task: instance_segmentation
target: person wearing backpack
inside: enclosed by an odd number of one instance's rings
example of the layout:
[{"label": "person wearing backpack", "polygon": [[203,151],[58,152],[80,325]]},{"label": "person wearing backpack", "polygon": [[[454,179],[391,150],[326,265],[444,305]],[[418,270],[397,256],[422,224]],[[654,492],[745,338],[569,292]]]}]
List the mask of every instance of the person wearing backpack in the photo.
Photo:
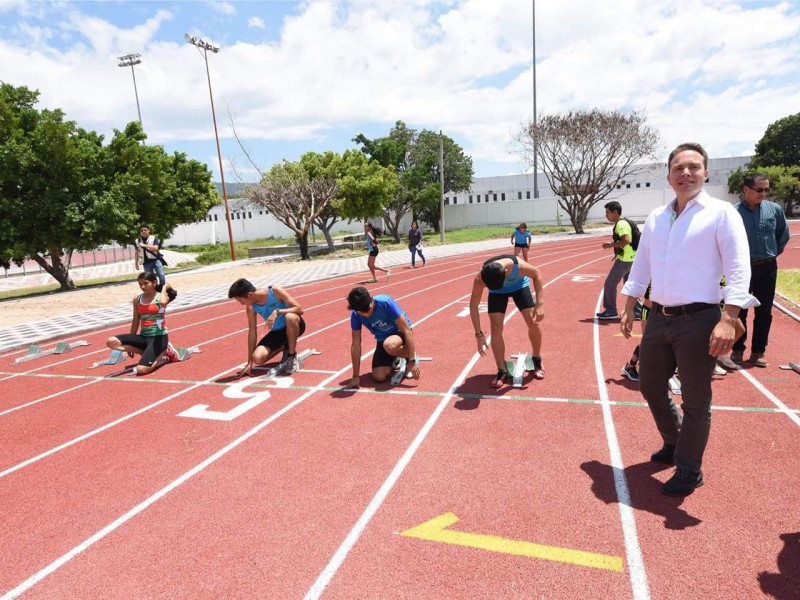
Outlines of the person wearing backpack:
[{"label": "person wearing backpack", "polygon": [[[614,248],[613,264],[605,280],[603,299],[603,311],[595,314],[598,320],[616,320],[620,318],[617,308],[617,290],[620,280],[627,281],[636,253],[633,243],[634,239],[634,228],[639,229],[629,220],[622,217],[622,207],[618,201],[610,201],[604,205],[607,220],[613,224],[612,235],[612,242],[604,242],[601,246],[605,249]],[[638,247],[638,238],[635,243]]]}]

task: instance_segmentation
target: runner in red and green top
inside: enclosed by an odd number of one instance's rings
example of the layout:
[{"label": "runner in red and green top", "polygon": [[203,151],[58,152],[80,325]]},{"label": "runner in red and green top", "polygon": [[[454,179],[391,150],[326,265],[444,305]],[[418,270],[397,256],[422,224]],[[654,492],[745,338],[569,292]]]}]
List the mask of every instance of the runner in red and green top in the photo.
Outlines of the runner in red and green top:
[{"label": "runner in red and green top", "polygon": [[[179,360],[178,353],[169,342],[165,321],[165,311],[168,304],[177,297],[177,293],[168,282],[160,293],[155,290],[159,280],[154,273],[141,273],[138,277],[138,283],[142,293],[133,298],[133,317],[129,334],[119,334],[108,339],[106,345],[113,350],[125,351],[132,358],[135,353],[142,356],[134,372],[138,375],[148,374],[165,362],[175,362]],[[137,333],[141,325],[141,332]]]}]

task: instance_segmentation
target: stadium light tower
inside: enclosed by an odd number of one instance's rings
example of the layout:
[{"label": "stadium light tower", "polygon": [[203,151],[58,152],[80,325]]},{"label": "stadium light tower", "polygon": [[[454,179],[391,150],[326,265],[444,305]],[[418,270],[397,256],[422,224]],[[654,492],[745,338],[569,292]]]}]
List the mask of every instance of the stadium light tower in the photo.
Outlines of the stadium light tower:
[{"label": "stadium light tower", "polygon": [[[535,0],[532,0],[532,75],[533,115],[532,120],[534,129],[536,127],[537,121],[536,86],[536,37]],[[536,200],[539,196],[538,183],[538,151],[536,137],[534,134],[533,141],[533,159],[534,181],[534,197]]]},{"label": "stadium light tower", "polygon": [[126,67],[130,66],[132,74],[136,100],[138,118],[140,125],[143,129],[141,114],[139,103],[137,84],[136,83],[134,66],[141,63],[141,55],[137,53],[134,53],[118,57],[118,67]]},{"label": "stadium light tower", "polygon": [[207,55],[209,50],[213,53],[218,53],[220,48],[209,43],[199,38],[186,33],[184,37],[186,42],[193,45],[202,50],[205,61],[213,122],[216,142],[223,195],[229,241],[231,260],[236,261],[236,256],[234,242],[232,231],[231,218],[224,175],[222,159],[214,105]]}]

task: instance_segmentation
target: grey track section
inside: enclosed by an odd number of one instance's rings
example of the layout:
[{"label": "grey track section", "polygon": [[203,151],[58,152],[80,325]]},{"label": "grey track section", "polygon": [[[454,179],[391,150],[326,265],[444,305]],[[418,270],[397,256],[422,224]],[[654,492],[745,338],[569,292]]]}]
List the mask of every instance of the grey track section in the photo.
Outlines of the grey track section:
[{"label": "grey track section", "polygon": [[[39,343],[66,336],[73,336],[82,332],[130,322],[131,316],[130,301],[122,304],[94,309],[82,312],[78,315],[68,315],[16,325],[0,329],[0,353],[25,347],[33,343]],[[359,273],[369,275],[365,256],[347,259],[312,261],[308,267],[252,278],[253,284],[260,289],[272,284],[287,287]],[[219,270],[222,284],[214,286],[180,293],[175,301],[170,304],[170,312],[226,301],[229,287],[232,282],[225,279],[224,270],[231,268],[232,263],[224,263],[196,270]],[[492,250],[513,252],[507,238],[470,243],[425,247],[425,256],[429,260]],[[408,249],[381,252],[378,264],[385,268],[398,268],[408,265],[410,261]],[[533,238],[534,244],[575,238],[575,234],[553,234]],[[169,276],[180,292],[180,273]],[[587,237],[609,234],[603,230],[591,230]],[[237,261],[236,265],[257,264],[252,261]]]}]

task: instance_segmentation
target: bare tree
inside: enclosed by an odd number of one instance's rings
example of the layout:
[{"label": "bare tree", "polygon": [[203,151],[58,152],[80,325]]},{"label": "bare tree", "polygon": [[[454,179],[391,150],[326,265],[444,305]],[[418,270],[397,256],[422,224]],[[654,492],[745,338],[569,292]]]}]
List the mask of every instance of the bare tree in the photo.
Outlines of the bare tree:
[{"label": "bare tree", "polygon": [[644,113],[634,111],[627,114],[621,111],[593,109],[588,111],[571,111],[564,115],[550,115],[540,119],[536,124],[530,123],[522,127],[516,138],[522,149],[523,157],[529,164],[534,165],[534,147],[537,151],[541,166],[550,186],[559,198],[558,204],[568,215],[576,233],[582,233],[590,208],[610,195],[622,181],[646,170],[648,162],[656,158],[656,153],[660,146],[660,137],[657,131],[648,127]]}]

